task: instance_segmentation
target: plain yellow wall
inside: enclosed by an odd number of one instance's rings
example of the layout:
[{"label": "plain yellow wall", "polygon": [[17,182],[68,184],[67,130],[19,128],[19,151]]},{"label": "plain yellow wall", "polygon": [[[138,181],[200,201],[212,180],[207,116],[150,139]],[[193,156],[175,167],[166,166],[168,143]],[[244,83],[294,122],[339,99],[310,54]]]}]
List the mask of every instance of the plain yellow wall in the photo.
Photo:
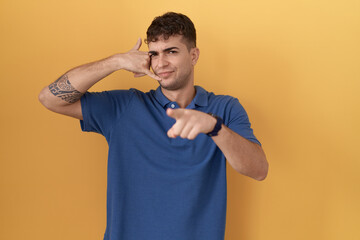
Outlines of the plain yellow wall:
[{"label": "plain yellow wall", "polygon": [[[208,1],[184,0],[180,1],[50,0],[0,0],[0,66],[1,70],[0,117],[1,140],[0,145],[0,239],[55,240],[102,240],[105,228],[107,144],[101,135],[80,132],[79,121],[44,110],[37,98],[39,91],[70,68],[128,50],[135,44],[137,37],[145,37],[145,31],[153,18],[167,11],[181,12],[188,15],[196,25],[201,56],[196,69],[195,83],[218,94],[228,94],[237,97],[248,112],[255,134],[263,144],[270,166],[268,178],[262,183],[238,174],[228,164],[228,207],[226,240],[360,239],[360,156],[359,152],[360,118],[360,2],[356,0],[298,0]],[[128,72],[115,72],[91,90],[126,89],[133,87],[146,91],[157,86],[155,81],[147,77],[135,79]]]}]

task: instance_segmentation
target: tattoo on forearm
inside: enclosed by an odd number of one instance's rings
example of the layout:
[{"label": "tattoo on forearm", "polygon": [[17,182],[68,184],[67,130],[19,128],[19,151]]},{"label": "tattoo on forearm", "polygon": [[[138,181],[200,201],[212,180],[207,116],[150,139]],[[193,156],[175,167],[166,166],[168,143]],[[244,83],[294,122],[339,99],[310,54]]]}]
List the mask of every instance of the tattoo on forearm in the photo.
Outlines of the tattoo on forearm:
[{"label": "tattoo on forearm", "polygon": [[69,103],[74,103],[80,99],[83,94],[74,88],[69,81],[67,75],[65,74],[58,79],[53,83],[49,85],[49,89],[52,94],[56,96]]}]

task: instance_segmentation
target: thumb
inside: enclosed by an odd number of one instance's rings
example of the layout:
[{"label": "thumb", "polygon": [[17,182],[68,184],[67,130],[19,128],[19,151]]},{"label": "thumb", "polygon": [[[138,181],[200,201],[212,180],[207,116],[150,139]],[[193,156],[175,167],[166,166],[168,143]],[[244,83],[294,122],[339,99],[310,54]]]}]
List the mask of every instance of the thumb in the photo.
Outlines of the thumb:
[{"label": "thumb", "polygon": [[139,50],[142,44],[142,39],[139,37],[135,45],[131,50],[137,50],[135,51]]}]

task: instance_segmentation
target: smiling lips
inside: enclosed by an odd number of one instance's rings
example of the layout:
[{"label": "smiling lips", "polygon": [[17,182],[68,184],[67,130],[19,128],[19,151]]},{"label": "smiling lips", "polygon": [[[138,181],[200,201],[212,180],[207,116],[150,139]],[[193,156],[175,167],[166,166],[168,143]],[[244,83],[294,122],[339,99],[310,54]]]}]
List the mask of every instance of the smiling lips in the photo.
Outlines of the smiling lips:
[{"label": "smiling lips", "polygon": [[164,72],[160,72],[156,74],[162,78],[166,78],[170,76],[174,71],[162,71]]}]

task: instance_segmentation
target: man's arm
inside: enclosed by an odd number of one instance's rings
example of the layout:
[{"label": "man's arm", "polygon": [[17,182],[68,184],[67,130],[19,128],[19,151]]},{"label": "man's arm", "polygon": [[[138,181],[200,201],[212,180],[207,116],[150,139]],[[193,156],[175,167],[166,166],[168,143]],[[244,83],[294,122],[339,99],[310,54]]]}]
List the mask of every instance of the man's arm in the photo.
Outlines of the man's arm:
[{"label": "man's arm", "polygon": [[[244,138],[224,125],[223,125],[217,136],[211,137],[224,154],[229,163],[237,172],[260,181],[266,178],[268,171],[268,163],[264,152],[259,145]],[[169,129],[168,134],[169,137],[174,138],[178,136],[192,140],[200,133],[207,133],[213,130],[216,123],[216,119],[208,114],[199,111],[186,109],[171,109],[167,109],[167,114],[176,120],[176,123]]]},{"label": "man's arm", "polygon": [[242,174],[253,178],[259,181],[263,180],[266,178],[268,171],[268,163],[264,152],[261,146],[257,144],[246,139],[233,131],[224,125],[223,125],[217,136],[211,137],[224,154],[227,160],[232,167],[238,172]]},{"label": "man's arm", "polygon": [[77,67],[68,71],[58,79],[42,90],[39,95],[39,101],[47,108],[52,111],[79,119],[83,119],[80,101],[81,96],[93,85],[115,71],[122,69],[133,72],[136,77],[147,75],[157,80],[161,79],[150,71],[150,57],[148,53],[139,51],[142,42],[140,38],[139,38],[135,46],[128,52],[120,54],[116,54],[104,59]]}]

